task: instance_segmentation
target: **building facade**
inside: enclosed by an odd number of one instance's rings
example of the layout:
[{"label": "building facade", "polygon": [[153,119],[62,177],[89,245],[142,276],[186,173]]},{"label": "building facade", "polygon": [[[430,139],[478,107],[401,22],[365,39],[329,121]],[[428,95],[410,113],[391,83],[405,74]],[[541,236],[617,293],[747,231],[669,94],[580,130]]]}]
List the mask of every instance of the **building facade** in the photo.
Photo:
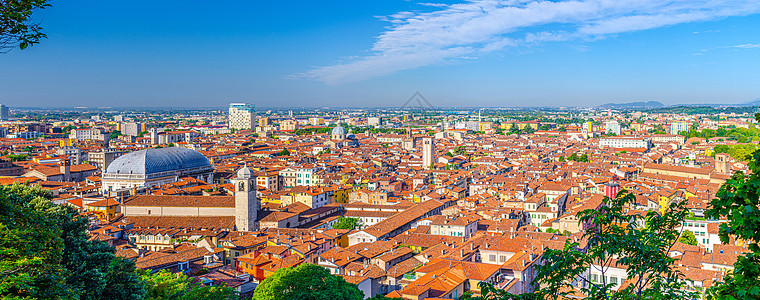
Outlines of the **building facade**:
[{"label": "building facade", "polygon": [[231,129],[244,130],[249,129],[253,129],[256,127],[255,120],[255,114],[254,105],[246,103],[232,103],[229,105],[228,126]]},{"label": "building facade", "polygon": [[435,147],[433,138],[424,138],[422,142],[423,144],[423,168],[429,168],[433,165],[434,159]]}]

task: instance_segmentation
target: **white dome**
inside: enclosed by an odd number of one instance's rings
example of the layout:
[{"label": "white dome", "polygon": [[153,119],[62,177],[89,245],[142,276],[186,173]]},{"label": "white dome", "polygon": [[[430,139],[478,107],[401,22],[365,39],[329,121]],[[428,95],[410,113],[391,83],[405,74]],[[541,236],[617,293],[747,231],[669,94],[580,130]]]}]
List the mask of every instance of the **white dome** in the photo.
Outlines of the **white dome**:
[{"label": "white dome", "polygon": [[240,178],[252,178],[253,176],[253,171],[249,168],[246,166],[244,166],[237,171],[237,177]]},{"label": "white dome", "polygon": [[333,137],[338,136],[345,136],[346,134],[346,132],[344,128],[340,125],[339,125],[333,129],[331,134]]}]

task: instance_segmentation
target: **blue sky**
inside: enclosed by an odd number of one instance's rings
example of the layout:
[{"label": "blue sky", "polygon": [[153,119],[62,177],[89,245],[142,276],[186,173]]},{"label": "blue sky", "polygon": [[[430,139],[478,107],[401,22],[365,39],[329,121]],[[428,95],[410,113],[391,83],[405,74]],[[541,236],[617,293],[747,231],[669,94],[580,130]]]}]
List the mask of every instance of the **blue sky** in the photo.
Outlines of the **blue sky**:
[{"label": "blue sky", "polygon": [[435,106],[576,106],[618,102],[657,100],[667,104],[686,103],[738,103],[760,98],[760,2],[756,0],[582,0],[567,1],[498,0],[433,2],[393,0],[375,1],[227,1],[211,3],[207,1],[52,1],[53,6],[37,14],[49,38],[26,50],[0,54],[0,103],[15,107],[42,107],[101,106],[224,107],[230,102],[254,102],[258,107],[399,106],[418,90]]}]

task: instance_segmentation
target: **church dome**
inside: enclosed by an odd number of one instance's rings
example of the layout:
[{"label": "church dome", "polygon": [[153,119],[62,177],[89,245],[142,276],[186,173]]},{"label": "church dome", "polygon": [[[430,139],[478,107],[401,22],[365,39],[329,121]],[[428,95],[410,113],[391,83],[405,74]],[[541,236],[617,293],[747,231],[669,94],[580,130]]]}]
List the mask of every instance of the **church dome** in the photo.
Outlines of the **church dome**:
[{"label": "church dome", "polygon": [[346,129],[339,125],[334,128],[333,129],[332,134],[332,138],[335,139],[342,138],[346,136]]},{"label": "church dome", "polygon": [[355,135],[350,128],[349,131],[347,135],[346,136],[347,139],[356,139]]},{"label": "church dome", "polygon": [[148,149],[132,152],[124,155],[114,160],[107,168],[105,173],[118,174],[141,174],[146,175],[164,172],[200,168],[212,168],[209,160],[203,155],[197,151],[191,149],[176,147],[170,147],[168,148]]}]

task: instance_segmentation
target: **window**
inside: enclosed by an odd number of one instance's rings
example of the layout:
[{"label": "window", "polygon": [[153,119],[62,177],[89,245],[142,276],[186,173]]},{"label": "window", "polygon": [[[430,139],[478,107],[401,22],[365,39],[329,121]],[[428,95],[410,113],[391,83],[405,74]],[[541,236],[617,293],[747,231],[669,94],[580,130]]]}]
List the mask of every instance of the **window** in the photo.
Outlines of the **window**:
[{"label": "window", "polygon": [[499,257],[499,262],[503,262],[502,263],[506,261],[506,256],[502,255],[501,255]]},{"label": "window", "polygon": [[489,261],[495,262],[496,260],[496,255],[492,254],[490,255],[489,256]]},{"label": "window", "polygon": [[615,284],[613,285],[617,285],[618,279],[617,277],[611,276],[610,279],[610,283]]},{"label": "window", "polygon": [[599,279],[598,275],[596,274],[591,274],[591,282],[597,283]]}]

